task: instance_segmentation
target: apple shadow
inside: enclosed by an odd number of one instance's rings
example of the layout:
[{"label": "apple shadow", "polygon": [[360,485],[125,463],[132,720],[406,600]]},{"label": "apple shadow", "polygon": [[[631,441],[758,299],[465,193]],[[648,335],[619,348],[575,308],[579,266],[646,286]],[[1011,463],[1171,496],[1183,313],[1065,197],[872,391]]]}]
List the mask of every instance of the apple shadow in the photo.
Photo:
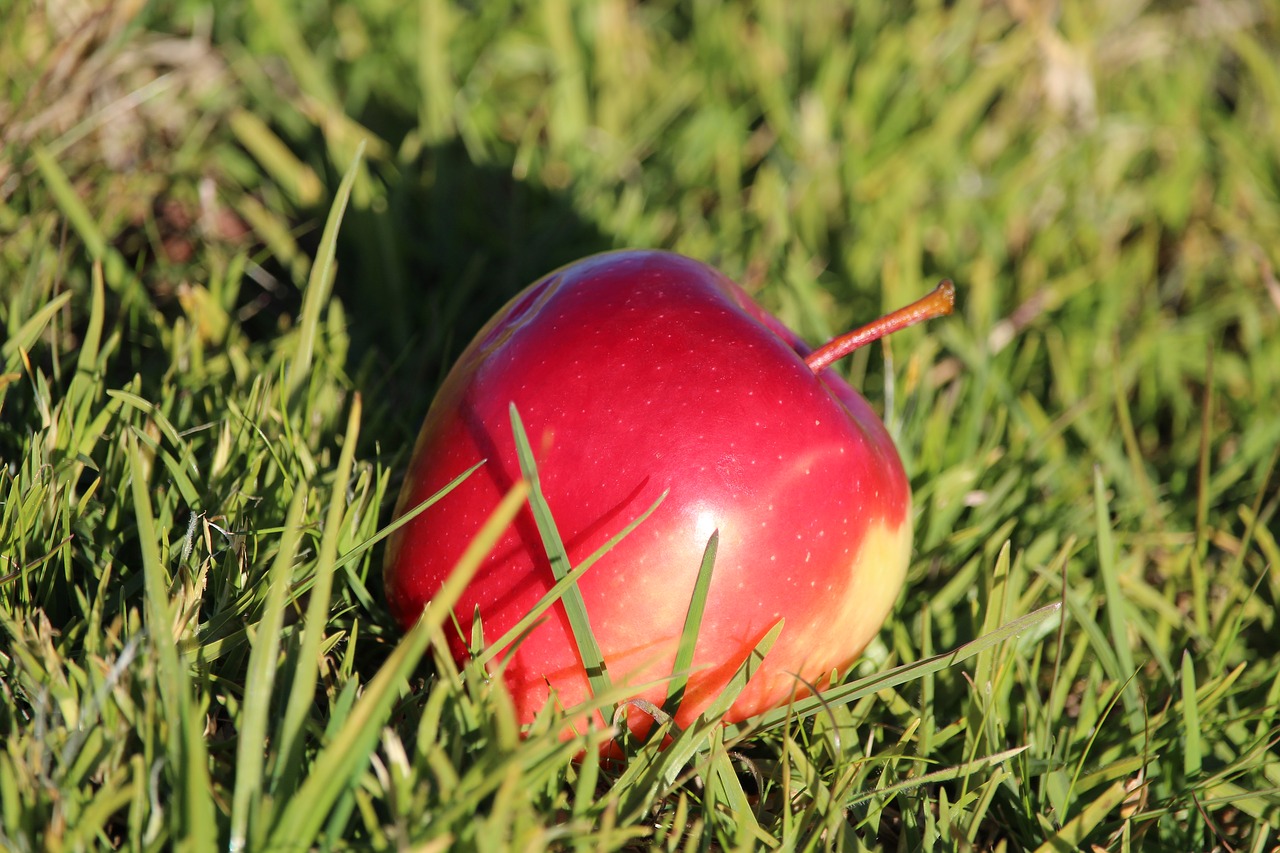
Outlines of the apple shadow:
[{"label": "apple shadow", "polygon": [[[344,366],[364,404],[358,457],[376,460],[393,475],[378,520],[388,524],[420,425],[446,372],[482,325],[524,287],[553,270],[579,258],[614,247],[614,241],[577,212],[569,195],[514,178],[509,167],[475,163],[460,141],[423,149],[412,162],[398,162],[393,170],[371,162],[379,203],[362,205],[354,193],[339,232],[334,294],[341,304],[350,343]],[[377,548],[364,583],[380,604],[382,548]],[[542,541],[526,511],[516,523],[522,539],[539,553]],[[385,608],[369,615],[388,626],[392,623]],[[308,236],[313,257],[319,242],[318,227]],[[330,186],[337,186],[341,176],[335,170],[325,177]],[[326,210],[312,212],[321,223]]]},{"label": "apple shadow", "polygon": [[[473,163],[461,142],[426,149],[411,163],[399,163],[394,173],[379,171],[385,203],[360,207],[354,197],[344,219],[337,248],[338,268],[334,292],[344,308],[351,343],[347,363],[356,388],[362,392],[365,414],[361,437],[362,449],[378,444],[387,463],[405,462],[428,406],[446,372],[479,328],[501,307],[527,285],[551,271],[581,257],[614,247],[614,242],[576,211],[569,196],[514,178],[509,167]],[[329,175],[334,187],[341,176]],[[403,450],[406,459],[394,459]]]}]

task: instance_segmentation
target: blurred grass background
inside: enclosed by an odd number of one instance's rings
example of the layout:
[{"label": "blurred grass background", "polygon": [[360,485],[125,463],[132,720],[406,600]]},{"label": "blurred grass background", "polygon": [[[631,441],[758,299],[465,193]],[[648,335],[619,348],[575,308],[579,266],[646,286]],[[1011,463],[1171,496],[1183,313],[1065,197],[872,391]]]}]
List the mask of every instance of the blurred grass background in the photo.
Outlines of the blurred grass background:
[{"label": "blurred grass background", "polygon": [[[1280,9],[1265,0],[893,3],[361,0],[357,2],[18,2],[0,10],[0,465],[0,846],[15,849],[588,847],[1275,850],[1280,819],[1277,450],[1280,445]],[[960,645],[1046,603],[1062,602],[1064,619],[816,719],[723,745],[714,733],[687,767],[651,775],[575,762],[550,725],[518,740],[500,693],[399,641],[379,601],[377,531],[387,522],[398,471],[439,378],[479,325],[523,284],[583,254],[619,246],[669,247],[720,266],[808,339],[819,342],[952,276],[962,288],[959,317],[902,334],[844,366],[893,430],[916,487],[917,555],[897,615],[868,654],[862,675]],[[334,244],[321,238],[332,211],[344,214]]]}]

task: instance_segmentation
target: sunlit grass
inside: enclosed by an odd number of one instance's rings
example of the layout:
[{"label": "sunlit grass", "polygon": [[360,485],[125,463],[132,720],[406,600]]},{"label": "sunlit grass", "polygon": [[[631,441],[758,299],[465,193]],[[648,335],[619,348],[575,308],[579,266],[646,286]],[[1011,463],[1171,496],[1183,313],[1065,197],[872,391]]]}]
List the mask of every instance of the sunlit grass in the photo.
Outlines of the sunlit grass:
[{"label": "sunlit grass", "polygon": [[[1272,60],[1280,23],[1267,3],[1118,4],[989,4],[626,3],[225,3],[47,5],[0,16],[0,291],[0,848],[11,849],[715,849],[1273,849],[1280,817],[1280,519],[1280,256],[1280,71]],[[712,718],[641,741],[621,736],[626,763],[601,759],[608,729],[561,740],[566,718],[643,712],[601,678],[589,707],[548,710],[522,733],[509,699],[483,669],[506,636],[463,666],[448,657],[438,607],[405,638],[381,606],[380,550],[412,439],[442,373],[483,321],[522,286],[567,260],[619,245],[671,247],[722,267],[810,341],[824,340],[953,277],[960,293],[956,317],[896,336],[838,365],[883,413],[913,479],[917,551],[894,616],[840,688],[749,723],[725,727]],[[526,500],[542,510],[534,465],[492,524]],[[549,598],[575,610],[572,579],[588,568],[567,565]],[[543,541],[555,550],[554,517],[542,512]]]}]

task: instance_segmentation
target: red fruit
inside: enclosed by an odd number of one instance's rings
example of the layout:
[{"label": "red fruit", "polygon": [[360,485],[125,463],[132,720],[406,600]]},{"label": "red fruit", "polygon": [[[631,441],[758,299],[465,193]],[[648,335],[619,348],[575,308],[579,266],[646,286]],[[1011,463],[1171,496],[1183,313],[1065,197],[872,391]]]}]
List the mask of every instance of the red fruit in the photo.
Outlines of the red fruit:
[{"label": "red fruit", "polygon": [[[911,546],[910,492],[898,454],[880,419],[853,387],[821,367],[866,340],[835,341],[806,364],[810,349],[731,281],[703,263],[666,252],[626,251],[593,256],[552,273],[520,293],[483,328],[455,365],[431,406],[414,452],[396,513],[416,505],[483,458],[485,464],[447,496],[396,533],[388,549],[384,580],[391,613],[403,627],[414,622],[488,514],[519,475],[508,406],[514,403],[528,431],[546,498],[574,566],[670,490],[657,511],[580,578],[579,587],[613,683],[645,684],[670,675],[704,548],[715,529],[721,537],[690,679],[675,723],[685,726],[707,707],[751,650],[780,618],[786,621],[780,637],[725,719],[738,721],[784,704],[806,691],[796,676],[818,684],[834,669],[845,671],[879,629],[903,584]],[[532,608],[555,581],[532,516],[526,507],[454,608],[463,634],[449,637],[455,657],[464,658],[473,614],[478,606],[487,638],[497,638]],[[522,723],[530,722],[554,688],[562,705],[571,706],[588,698],[591,690],[567,619],[559,602],[519,646],[504,674]],[[949,284],[915,306],[861,331],[865,340],[951,308]],[[668,687],[662,684],[639,695],[661,705]]]}]

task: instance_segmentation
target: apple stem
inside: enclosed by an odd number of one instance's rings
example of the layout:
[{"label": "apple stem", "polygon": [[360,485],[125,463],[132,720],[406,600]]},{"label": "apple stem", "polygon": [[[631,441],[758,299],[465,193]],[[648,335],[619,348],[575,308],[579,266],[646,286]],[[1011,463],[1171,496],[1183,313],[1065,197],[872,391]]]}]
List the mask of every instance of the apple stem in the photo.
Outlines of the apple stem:
[{"label": "apple stem", "polygon": [[927,320],[951,314],[955,303],[955,287],[949,279],[943,281],[929,294],[913,303],[897,310],[859,328],[835,338],[806,357],[805,362],[814,374],[819,374],[831,364],[859,348],[884,336]]}]

